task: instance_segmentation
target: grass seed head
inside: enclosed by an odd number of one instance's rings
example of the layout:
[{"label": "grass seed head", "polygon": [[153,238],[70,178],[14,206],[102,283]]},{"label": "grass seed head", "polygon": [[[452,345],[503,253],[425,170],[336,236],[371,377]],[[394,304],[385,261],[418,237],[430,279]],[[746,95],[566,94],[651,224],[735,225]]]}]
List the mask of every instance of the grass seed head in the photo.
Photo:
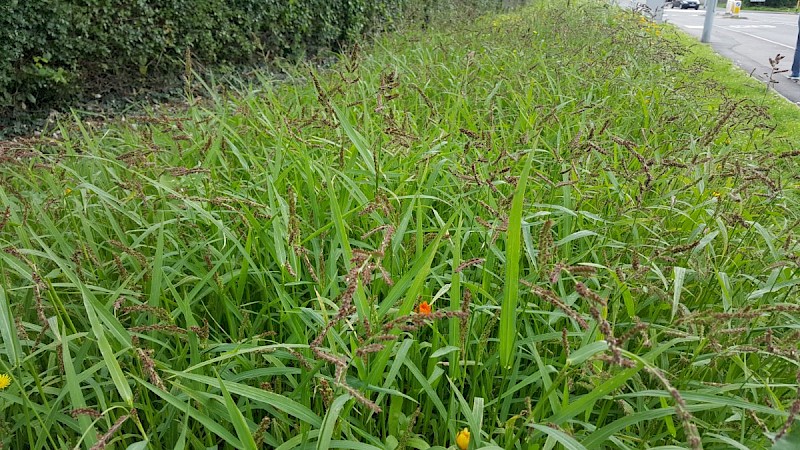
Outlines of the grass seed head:
[{"label": "grass seed head", "polygon": [[87,415],[93,419],[97,419],[102,417],[102,413],[101,413],[95,409],[89,408],[78,408],[70,411],[70,415],[74,418],[77,418],[82,415]]},{"label": "grass seed head", "polygon": [[254,440],[257,445],[263,445],[265,440],[267,431],[268,431],[271,424],[271,419],[268,415],[262,418],[256,431],[253,435]]},{"label": "grass seed head", "polygon": [[106,433],[99,437],[98,441],[92,446],[90,450],[104,450],[108,445],[113,437],[122,426],[126,420],[128,420],[131,416],[135,414],[135,410],[132,410],[130,414],[122,416],[112,425]]},{"label": "grass seed head", "polygon": [[152,358],[153,350],[145,350],[137,347],[136,351],[145,373],[148,377],[153,385],[163,390],[167,390],[162,380],[155,369],[155,362]]},{"label": "grass seed head", "polygon": [[539,252],[538,255],[538,263],[541,270],[545,271],[550,264],[555,252],[555,245],[551,231],[553,225],[553,221],[548,219],[544,223],[540,232],[538,248]]}]

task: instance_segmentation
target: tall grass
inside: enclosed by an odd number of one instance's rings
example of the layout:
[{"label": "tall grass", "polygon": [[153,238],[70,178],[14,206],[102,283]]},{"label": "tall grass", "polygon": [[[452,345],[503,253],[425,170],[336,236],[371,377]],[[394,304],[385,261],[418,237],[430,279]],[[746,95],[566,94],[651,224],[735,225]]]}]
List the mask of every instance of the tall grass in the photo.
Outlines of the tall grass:
[{"label": "tall grass", "polygon": [[322,72],[306,67],[291,69],[280,83],[269,78],[236,92],[207,89],[184,110],[105,123],[63,123],[60,139],[4,143],[1,173],[0,371],[11,375],[13,384],[0,392],[0,442],[7,448],[315,448],[381,449],[453,447],[458,430],[469,428],[472,448],[764,448],[797,414],[800,261],[796,135],[787,123],[800,115],[744,76],[732,91],[708,69],[722,64],[681,34],[600,3],[582,2],[571,6],[540,4],[516,12],[389,35]]}]

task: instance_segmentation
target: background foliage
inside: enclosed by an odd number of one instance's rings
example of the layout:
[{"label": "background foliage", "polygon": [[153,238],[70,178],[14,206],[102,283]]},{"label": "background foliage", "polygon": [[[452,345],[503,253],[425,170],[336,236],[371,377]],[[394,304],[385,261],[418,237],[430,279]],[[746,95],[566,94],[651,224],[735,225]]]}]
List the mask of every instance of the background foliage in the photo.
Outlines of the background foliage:
[{"label": "background foliage", "polygon": [[130,78],[182,67],[188,48],[196,60],[206,63],[226,62],[235,63],[251,62],[262,56],[291,56],[325,47],[336,49],[366,32],[385,26],[400,10],[403,0],[354,0],[340,1],[318,0],[51,0],[7,0],[0,7],[0,109],[62,99],[75,93],[88,83],[101,77]]}]

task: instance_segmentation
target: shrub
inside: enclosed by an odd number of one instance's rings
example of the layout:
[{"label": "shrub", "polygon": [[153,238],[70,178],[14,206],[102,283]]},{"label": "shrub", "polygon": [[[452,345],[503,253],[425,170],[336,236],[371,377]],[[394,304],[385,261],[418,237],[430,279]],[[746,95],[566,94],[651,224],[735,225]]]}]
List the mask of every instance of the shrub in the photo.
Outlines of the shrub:
[{"label": "shrub", "polygon": [[189,0],[5,0],[0,8],[0,109],[7,111],[17,107],[59,101],[82,90],[88,80],[106,77],[122,80],[178,68],[187,49],[191,49],[193,58],[204,63],[249,63],[263,55],[290,56],[327,47],[334,49],[391,20],[404,0]]}]

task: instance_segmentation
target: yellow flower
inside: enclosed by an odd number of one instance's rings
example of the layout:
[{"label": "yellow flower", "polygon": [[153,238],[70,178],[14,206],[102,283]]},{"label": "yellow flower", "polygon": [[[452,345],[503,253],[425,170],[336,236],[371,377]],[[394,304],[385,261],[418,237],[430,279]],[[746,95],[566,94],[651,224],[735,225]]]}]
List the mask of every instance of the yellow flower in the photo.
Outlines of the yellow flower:
[{"label": "yellow flower", "polygon": [[0,390],[2,390],[10,386],[11,382],[11,377],[7,374],[0,374]]},{"label": "yellow flower", "polygon": [[72,191],[72,189],[68,188],[67,187],[64,191],[65,196],[66,195],[70,195]]},{"label": "yellow flower", "polygon": [[468,448],[470,440],[470,433],[468,429],[469,428],[465,428],[459,432],[456,437],[456,444],[460,450],[465,450]]},{"label": "yellow flower", "polygon": [[719,198],[722,195],[720,194],[722,193],[715,191],[712,193],[713,197]]}]

